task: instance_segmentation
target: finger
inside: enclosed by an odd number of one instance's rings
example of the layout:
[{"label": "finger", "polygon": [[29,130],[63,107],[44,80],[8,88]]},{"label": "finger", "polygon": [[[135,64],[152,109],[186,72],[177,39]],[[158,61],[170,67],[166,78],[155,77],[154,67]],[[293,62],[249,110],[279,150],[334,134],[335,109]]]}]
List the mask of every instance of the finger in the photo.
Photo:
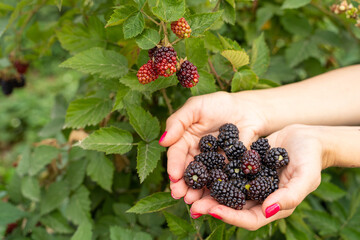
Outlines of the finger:
[{"label": "finger", "polygon": [[247,129],[240,129],[239,134],[239,140],[243,142],[244,145],[248,148],[252,142],[257,141],[255,140],[259,137],[255,134],[255,131],[250,128],[245,128]]},{"label": "finger", "polygon": [[175,183],[171,182],[170,183],[171,196],[175,199],[179,199],[185,196],[188,190],[188,187],[183,179],[180,179],[179,181]]},{"label": "finger", "polygon": [[167,156],[168,160],[167,171],[169,175],[169,177],[172,182],[176,182],[183,177],[184,171],[189,162],[192,161],[192,157],[188,154],[190,147],[183,137],[175,144],[168,149]]},{"label": "finger", "polygon": [[160,139],[159,144],[166,147],[170,146],[179,140],[182,136],[187,128],[193,124],[199,121],[199,109],[202,101],[197,98],[191,98],[185,103],[186,104],[169,117],[166,122],[166,130],[163,135]]},{"label": "finger", "polygon": [[190,188],[188,188],[186,195],[184,197],[184,202],[187,204],[191,204],[198,200],[202,197],[204,191],[202,190],[204,189],[197,190]]},{"label": "finger", "polygon": [[191,213],[196,215],[201,214],[201,215],[208,214],[208,210],[213,207],[220,204],[209,195],[205,195],[207,196],[203,196],[200,200],[194,202],[191,207]]}]

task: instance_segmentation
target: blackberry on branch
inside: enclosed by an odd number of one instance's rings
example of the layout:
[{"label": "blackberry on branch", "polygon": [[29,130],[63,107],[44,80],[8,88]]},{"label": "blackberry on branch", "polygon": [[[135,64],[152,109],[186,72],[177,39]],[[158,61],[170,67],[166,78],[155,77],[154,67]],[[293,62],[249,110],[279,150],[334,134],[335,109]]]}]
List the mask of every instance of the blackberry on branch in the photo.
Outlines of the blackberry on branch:
[{"label": "blackberry on branch", "polygon": [[240,159],[242,156],[247,150],[243,143],[237,139],[233,138],[229,139],[230,140],[225,141],[224,147],[224,151],[229,161],[231,160]]},{"label": "blackberry on branch", "polygon": [[197,161],[194,161],[190,162],[185,171],[184,176],[185,183],[190,187],[194,189],[200,189],[206,186],[208,179],[209,175],[205,165],[202,163]]},{"label": "blackberry on branch", "polygon": [[200,154],[195,156],[194,159],[196,161],[202,162],[206,167],[208,170],[215,169],[223,169],[223,168],[225,164],[225,157],[219,153],[215,152],[203,152],[205,153],[200,153]]},{"label": "blackberry on branch", "polygon": [[217,139],[213,136],[211,135],[208,135],[204,136],[200,139],[199,144],[200,151],[202,152],[217,151],[218,147],[217,143]]},{"label": "blackberry on branch", "polygon": [[140,68],[137,73],[137,77],[140,83],[142,84],[146,84],[156,80],[159,76],[155,68],[154,67],[152,59],[151,61],[150,59],[147,63],[140,67]]},{"label": "blackberry on branch", "polygon": [[209,179],[207,185],[208,189],[211,189],[212,186],[215,182],[220,181],[228,181],[228,177],[222,169],[211,169],[209,173]]},{"label": "blackberry on branch", "polygon": [[227,141],[231,139],[239,139],[239,131],[237,127],[234,124],[228,123],[223,125],[219,128],[218,143],[219,147],[223,149],[224,149],[225,143]]},{"label": "blackberry on branch", "polygon": [[199,75],[197,69],[197,67],[187,60],[185,60],[182,64],[181,62],[180,68],[176,74],[178,80],[183,87],[190,88],[196,86],[199,80]]},{"label": "blackberry on branch", "polygon": [[154,47],[148,50],[148,55],[150,59],[152,59],[154,55],[154,54],[158,48],[157,46]]},{"label": "blackberry on branch", "polygon": [[244,178],[245,176],[245,175],[242,171],[242,161],[240,160],[234,160],[232,161],[231,161],[227,164],[226,165],[224,170],[227,175],[228,175],[229,179],[235,179]]},{"label": "blackberry on branch", "polygon": [[253,175],[259,172],[261,167],[261,158],[259,154],[254,150],[249,150],[245,152],[242,159],[242,170],[244,174],[249,174]]},{"label": "blackberry on branch", "polygon": [[267,152],[270,148],[271,147],[269,143],[267,138],[259,138],[258,140],[252,143],[250,147],[251,149],[257,151],[260,155],[262,160],[263,159],[264,159]]},{"label": "blackberry on branch", "polygon": [[246,197],[244,193],[238,188],[233,185],[232,182],[218,181],[216,181],[212,186],[211,191],[211,195],[215,200],[221,204],[222,204],[237,210],[241,210],[245,204],[245,199]]},{"label": "blackberry on branch", "polygon": [[283,148],[277,147],[279,148],[273,148],[269,150],[263,162],[265,165],[271,168],[279,169],[280,168],[287,165],[289,162],[289,157],[287,151]]},{"label": "blackberry on branch", "polygon": [[1,82],[2,91],[4,94],[5,95],[11,95],[11,94],[13,91],[14,85],[13,87],[13,82],[9,80],[4,80],[4,78]]},{"label": "blackberry on branch", "polygon": [[171,47],[159,47],[161,48],[157,48],[153,55],[154,63],[154,65],[157,71],[160,76],[168,77],[172,75],[176,72],[176,60],[177,54],[175,50]]},{"label": "blackberry on branch", "polygon": [[254,200],[260,202],[260,203],[264,201],[269,195],[277,189],[278,189],[278,184],[276,184],[272,183],[272,179],[271,177],[263,176],[258,176],[258,177],[248,182],[245,186],[246,192],[248,199]]},{"label": "blackberry on branch", "polygon": [[171,23],[171,29],[178,38],[186,38],[190,37],[191,31],[191,29],[189,25],[185,19],[186,18],[180,18],[180,19]]},{"label": "blackberry on branch", "polygon": [[17,78],[13,79],[13,86],[17,88],[21,88],[25,86],[26,82],[25,76],[23,75],[21,75],[20,78]]}]

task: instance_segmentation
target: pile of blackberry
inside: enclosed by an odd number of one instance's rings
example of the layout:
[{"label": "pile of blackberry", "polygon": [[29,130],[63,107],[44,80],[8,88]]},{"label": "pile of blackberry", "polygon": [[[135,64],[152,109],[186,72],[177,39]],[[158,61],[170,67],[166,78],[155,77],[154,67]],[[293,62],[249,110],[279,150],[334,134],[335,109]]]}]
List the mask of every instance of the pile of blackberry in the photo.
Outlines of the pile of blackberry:
[{"label": "pile of blackberry", "polygon": [[[260,138],[251,144],[250,149],[247,149],[239,139],[239,130],[234,124],[228,123],[220,127],[218,138],[208,134],[200,139],[199,146],[201,153],[193,158],[195,160],[190,163],[185,171],[184,178],[187,185],[194,189],[201,189],[206,186],[211,192],[211,196],[219,203],[238,210],[242,209],[245,204],[246,200],[254,200],[261,203],[273,192],[278,189],[279,179],[277,170],[285,166],[289,163],[289,157],[287,151],[283,148],[271,148],[266,138]],[[229,163],[225,163],[225,157],[218,152],[219,148],[223,150]]]}]

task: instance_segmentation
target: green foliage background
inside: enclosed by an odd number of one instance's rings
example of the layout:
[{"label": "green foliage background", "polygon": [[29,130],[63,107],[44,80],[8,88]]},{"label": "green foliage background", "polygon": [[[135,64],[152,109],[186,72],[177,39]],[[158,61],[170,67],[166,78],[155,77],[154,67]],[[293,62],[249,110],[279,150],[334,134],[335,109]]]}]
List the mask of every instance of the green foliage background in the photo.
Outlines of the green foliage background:
[{"label": "green foliage background", "polygon": [[[160,133],[164,130],[167,117],[190,97],[222,90],[232,92],[273,87],[302,80],[330,70],[360,62],[359,31],[350,20],[333,14],[328,10],[333,1],[285,0],[268,1],[206,0],[132,0],[128,1],[92,0],[3,0],[0,4],[0,67],[4,68],[10,65],[8,55],[13,51],[20,53],[32,63],[26,89],[17,91],[9,98],[0,95],[0,181],[0,234],[7,239],[195,239],[256,239],[360,239],[359,225],[360,221],[360,169],[330,169],[324,172],[321,186],[304,200],[290,217],[275,222],[253,232],[231,226],[208,216],[193,220],[189,217],[189,207],[181,200],[173,200],[169,193],[165,149],[157,144]],[[175,77],[161,78],[147,85],[138,84],[136,72],[148,59],[147,50],[155,46],[165,35],[149,17],[158,21],[170,22],[184,16],[193,30],[191,38],[178,42],[175,46],[178,56],[186,57],[199,68],[200,83],[190,90],[180,87]],[[6,235],[7,224],[15,222],[19,224],[12,233]],[[177,40],[167,25],[170,41]],[[82,141],[84,134],[91,134]]]}]

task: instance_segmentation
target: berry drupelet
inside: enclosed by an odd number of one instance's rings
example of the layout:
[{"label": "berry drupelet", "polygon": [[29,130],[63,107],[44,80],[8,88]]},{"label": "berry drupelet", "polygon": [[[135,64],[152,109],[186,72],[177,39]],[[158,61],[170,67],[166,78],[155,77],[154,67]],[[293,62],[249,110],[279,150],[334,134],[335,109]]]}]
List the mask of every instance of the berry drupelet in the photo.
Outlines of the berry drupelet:
[{"label": "berry drupelet", "polygon": [[210,170],[208,183],[207,184],[208,189],[211,189],[212,186],[215,182],[220,181],[228,181],[228,177],[224,172],[223,170],[219,169],[214,169]]},{"label": "berry drupelet", "polygon": [[196,86],[196,85],[199,81],[199,75],[197,69],[197,67],[187,60],[185,60],[182,64],[181,62],[180,68],[176,74],[178,80],[183,87],[190,88]]},{"label": "berry drupelet", "polygon": [[261,159],[259,154],[254,150],[249,150],[245,152],[242,159],[242,170],[244,174],[249,174],[253,175],[259,172],[261,168]]},{"label": "berry drupelet", "polygon": [[240,160],[233,160],[226,165],[224,170],[227,175],[228,175],[229,179],[233,179],[244,178],[245,176],[245,175],[242,171],[242,161]]},{"label": "berry drupelet", "polygon": [[194,159],[196,161],[202,162],[206,167],[208,170],[215,169],[223,169],[223,168],[225,165],[225,157],[219,153],[215,152],[203,152],[205,153],[200,153],[200,154],[195,156]]},{"label": "berry drupelet", "polygon": [[191,31],[191,29],[189,25],[185,19],[186,18],[180,18],[180,19],[171,23],[171,29],[178,38],[186,38],[190,37]]},{"label": "berry drupelet", "polygon": [[176,60],[177,54],[175,50],[171,47],[159,47],[161,48],[157,48],[155,52],[153,53],[154,65],[157,71],[160,76],[168,77],[172,75],[176,72]]},{"label": "berry drupelet", "polygon": [[279,148],[274,148],[270,149],[265,158],[263,161],[264,164],[269,167],[272,168],[278,169],[282,167],[287,165],[289,162],[289,157],[287,151],[283,148],[277,147]]},{"label": "berry drupelet", "polygon": [[212,185],[211,192],[211,196],[217,201],[221,204],[222,204],[237,210],[241,210],[245,204],[245,199],[246,197],[244,193],[238,188],[233,185],[232,182],[218,181]]},{"label": "berry drupelet", "polygon": [[208,172],[204,164],[200,162],[196,161],[192,161],[187,167],[184,174],[184,178],[186,185],[194,189],[200,189],[207,185],[208,177]]},{"label": "berry drupelet", "polygon": [[231,139],[239,139],[239,131],[237,127],[234,124],[228,123],[223,125],[219,128],[218,143],[219,147],[223,149],[224,149],[225,145],[225,142]]},{"label": "berry drupelet", "polygon": [[154,70],[153,61],[151,60],[150,59],[147,63],[140,67],[140,68],[137,73],[137,77],[140,83],[142,84],[146,84],[156,80],[159,76],[156,70],[155,68]]}]

